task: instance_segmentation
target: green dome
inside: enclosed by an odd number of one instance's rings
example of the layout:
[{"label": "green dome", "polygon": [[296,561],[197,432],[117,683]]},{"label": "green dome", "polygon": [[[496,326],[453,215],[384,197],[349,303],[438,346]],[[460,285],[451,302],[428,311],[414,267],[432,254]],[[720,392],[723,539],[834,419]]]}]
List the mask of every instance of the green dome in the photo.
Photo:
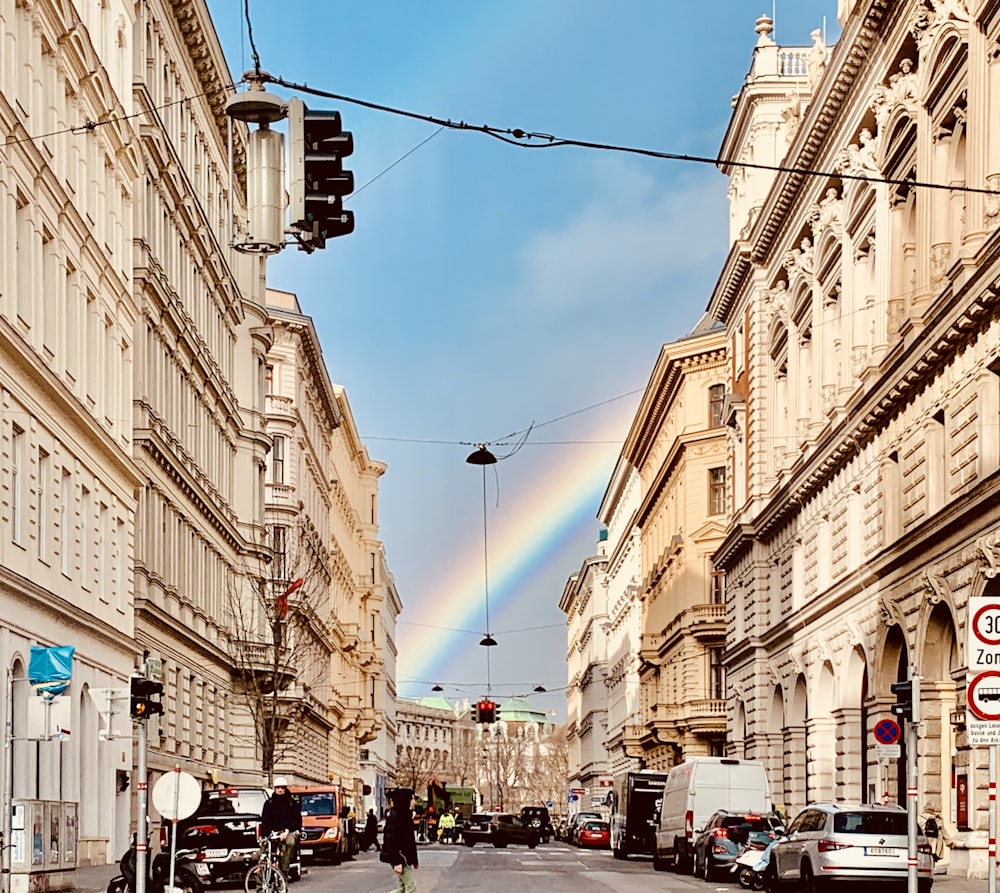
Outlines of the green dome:
[{"label": "green dome", "polygon": [[535,707],[524,697],[512,697],[499,703],[501,720],[507,722],[529,722],[546,723],[546,712]]},{"label": "green dome", "polygon": [[418,702],[423,707],[445,710],[453,713],[454,707],[447,699],[440,695],[422,697]]}]

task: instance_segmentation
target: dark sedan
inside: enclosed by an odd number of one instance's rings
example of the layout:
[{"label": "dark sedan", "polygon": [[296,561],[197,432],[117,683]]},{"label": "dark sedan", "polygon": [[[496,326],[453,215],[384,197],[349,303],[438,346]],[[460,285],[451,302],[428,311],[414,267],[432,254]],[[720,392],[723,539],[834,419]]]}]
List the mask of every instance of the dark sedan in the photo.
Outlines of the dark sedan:
[{"label": "dark sedan", "polygon": [[461,827],[462,840],[466,846],[471,847],[478,843],[487,843],[492,842],[492,823],[495,813],[489,812],[485,813],[473,813],[467,821]]},{"label": "dark sedan", "polygon": [[707,880],[723,869],[731,867],[737,856],[748,846],[762,850],[783,830],[781,819],[774,814],[744,813],[719,810],[710,817],[703,831],[696,839],[694,845],[694,873]]}]

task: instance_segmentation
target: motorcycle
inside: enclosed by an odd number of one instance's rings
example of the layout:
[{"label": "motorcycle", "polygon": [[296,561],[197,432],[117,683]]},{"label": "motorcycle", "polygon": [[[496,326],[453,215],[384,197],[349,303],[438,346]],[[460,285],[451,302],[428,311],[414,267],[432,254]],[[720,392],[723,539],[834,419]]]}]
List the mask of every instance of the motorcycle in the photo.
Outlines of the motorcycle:
[{"label": "motorcycle", "polygon": [[776,837],[765,849],[747,848],[734,861],[732,870],[737,874],[737,878],[741,886],[746,889],[757,890],[763,890],[766,870],[770,862],[771,850],[778,841]]},{"label": "motorcycle", "polygon": [[[182,850],[177,853],[174,868],[174,883],[172,889],[169,885],[170,872],[169,857],[166,853],[158,853],[154,858],[147,848],[147,893],[202,893],[203,885],[198,876],[198,864],[199,850]],[[129,849],[122,857],[119,863],[121,874],[111,878],[107,888],[107,893],[136,893],[136,838],[134,834]]]}]

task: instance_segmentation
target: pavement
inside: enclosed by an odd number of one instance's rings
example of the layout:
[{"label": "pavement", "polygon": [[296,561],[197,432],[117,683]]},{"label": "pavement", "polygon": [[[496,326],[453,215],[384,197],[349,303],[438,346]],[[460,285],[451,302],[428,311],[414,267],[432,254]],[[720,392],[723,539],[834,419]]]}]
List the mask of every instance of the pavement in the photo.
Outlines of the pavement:
[{"label": "pavement", "polygon": [[[74,890],[78,893],[105,893],[110,879],[120,873],[117,862],[113,864],[77,867]],[[988,893],[988,879],[983,879],[952,877],[944,874],[935,874],[933,893]],[[733,893],[742,893],[741,888],[733,883],[732,887]]]}]

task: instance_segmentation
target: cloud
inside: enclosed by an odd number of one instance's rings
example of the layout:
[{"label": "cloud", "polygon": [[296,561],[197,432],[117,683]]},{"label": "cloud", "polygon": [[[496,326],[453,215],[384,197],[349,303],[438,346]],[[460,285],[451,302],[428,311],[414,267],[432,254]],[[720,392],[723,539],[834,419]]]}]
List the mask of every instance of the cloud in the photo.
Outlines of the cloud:
[{"label": "cloud", "polygon": [[596,186],[585,204],[559,227],[537,232],[518,254],[519,274],[516,289],[520,301],[542,311],[563,312],[568,309],[589,310],[607,306],[608,302],[641,300],[652,292],[663,294],[672,275],[688,273],[704,263],[716,260],[726,247],[728,222],[724,179],[713,169],[665,182],[643,173],[634,163],[616,160],[596,162],[586,176]]}]

